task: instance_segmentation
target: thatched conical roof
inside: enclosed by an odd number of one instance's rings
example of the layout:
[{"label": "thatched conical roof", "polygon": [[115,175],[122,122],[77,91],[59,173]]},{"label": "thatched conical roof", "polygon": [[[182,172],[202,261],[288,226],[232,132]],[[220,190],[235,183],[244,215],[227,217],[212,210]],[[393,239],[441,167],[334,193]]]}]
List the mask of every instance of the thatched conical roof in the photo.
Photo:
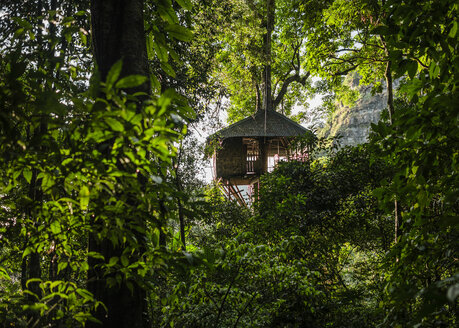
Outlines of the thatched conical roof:
[{"label": "thatched conical roof", "polygon": [[283,115],[272,110],[265,111],[263,110],[259,110],[255,114],[233,124],[225,128],[220,130],[209,138],[219,138],[248,137],[291,137],[300,136],[310,132],[310,131]]}]

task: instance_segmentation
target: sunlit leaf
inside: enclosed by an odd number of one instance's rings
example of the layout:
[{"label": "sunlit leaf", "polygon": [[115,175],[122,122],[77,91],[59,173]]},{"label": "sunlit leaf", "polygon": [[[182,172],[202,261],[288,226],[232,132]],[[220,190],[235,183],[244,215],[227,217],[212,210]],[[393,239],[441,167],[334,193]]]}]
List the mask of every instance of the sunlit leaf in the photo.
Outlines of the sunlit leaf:
[{"label": "sunlit leaf", "polygon": [[55,235],[59,234],[61,232],[61,228],[60,223],[56,220],[52,222],[50,226],[52,233]]},{"label": "sunlit leaf", "polygon": [[159,4],[157,8],[158,11],[162,19],[170,23],[178,23],[178,18],[175,12],[170,4],[164,4],[166,5],[160,4]]},{"label": "sunlit leaf", "polygon": [[86,210],[89,203],[90,195],[90,193],[89,188],[85,185],[83,185],[80,189],[79,195],[80,201],[80,207],[82,210]]},{"label": "sunlit leaf", "polygon": [[105,117],[104,120],[110,127],[111,129],[115,131],[120,132],[124,131],[124,127],[123,124],[116,119],[112,117]]},{"label": "sunlit leaf", "polygon": [[165,30],[169,33],[169,35],[176,39],[183,41],[188,42],[192,40],[193,36],[192,32],[188,29],[187,28],[177,24],[171,24],[167,26]]},{"label": "sunlit leaf", "polygon": [[26,183],[30,183],[32,178],[32,171],[29,169],[28,168],[24,168],[23,173],[23,175],[25,179],[28,182]]},{"label": "sunlit leaf", "polygon": [[192,8],[192,4],[190,0],[176,0],[176,1],[183,9],[187,10],[191,10]]},{"label": "sunlit leaf", "polygon": [[457,21],[453,21],[453,25],[448,35],[450,38],[454,38],[456,36],[458,28],[458,23]]},{"label": "sunlit leaf", "polygon": [[121,79],[116,83],[115,87],[120,89],[125,88],[133,88],[141,85],[147,81],[147,77],[146,77],[142,75],[131,75],[125,77]]},{"label": "sunlit leaf", "polygon": [[111,88],[117,80],[121,72],[122,68],[122,60],[120,59],[111,67],[107,75],[106,82],[108,90],[109,89],[112,89]]}]

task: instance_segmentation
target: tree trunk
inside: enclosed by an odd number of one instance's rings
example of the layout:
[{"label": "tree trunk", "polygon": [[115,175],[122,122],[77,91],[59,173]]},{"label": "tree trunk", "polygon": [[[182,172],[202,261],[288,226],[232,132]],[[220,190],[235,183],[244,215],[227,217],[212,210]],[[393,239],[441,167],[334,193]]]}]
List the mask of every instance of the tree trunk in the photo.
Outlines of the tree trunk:
[{"label": "tree trunk", "polygon": [[[391,67],[391,62],[389,59],[386,64],[385,74],[384,74],[386,82],[387,90],[387,103],[389,115],[389,119],[391,126],[393,123],[394,110],[393,93],[393,85]],[[388,55],[388,52],[386,48],[386,55]]]},{"label": "tree trunk", "polygon": [[255,83],[256,99],[256,112],[262,109],[261,102],[261,94],[260,90],[259,85],[258,83]]},{"label": "tree trunk", "polygon": [[271,38],[272,32],[274,28],[275,10],[275,0],[267,0],[266,7],[267,11],[265,25],[266,23],[266,33],[264,37],[264,60],[265,62],[263,72],[263,106],[265,110],[274,110],[273,106],[272,97],[272,82],[271,73],[272,51]]},{"label": "tree trunk", "polygon": [[[385,53],[387,57],[387,61],[385,70],[384,75],[386,83],[387,91],[387,105],[390,125],[393,125],[394,115],[395,111],[393,95],[393,87],[392,70],[389,50],[387,47],[384,37],[381,36],[381,41],[383,45]],[[400,236],[401,216],[401,210],[399,202],[396,197],[394,201],[394,241],[396,244],[399,236]]]},{"label": "tree trunk", "polygon": [[[121,59],[123,63],[120,77],[137,74],[149,77],[144,27],[143,8],[143,0],[92,0],[91,8],[92,38],[95,60],[102,82],[106,79],[107,74],[114,63]],[[95,315],[97,319],[101,321],[104,327],[126,327],[139,328],[148,326],[145,314],[147,308],[146,291],[133,281],[132,290],[128,288],[125,279],[118,285],[111,287],[106,286],[106,277],[103,270],[96,266],[99,262],[90,257],[89,262],[90,270],[88,274],[88,288],[94,295],[96,299],[102,301],[108,309],[108,314],[100,307]],[[101,240],[97,238],[98,225],[94,225],[93,229],[94,233],[89,237],[89,250],[101,253],[107,261],[114,256],[119,257],[123,251],[121,246],[114,247],[112,242],[106,238]],[[149,92],[150,88],[148,81],[134,91]],[[88,323],[88,327],[101,327],[97,324]],[[139,245],[140,253],[145,245]],[[131,258],[131,262],[137,259]],[[144,239],[138,238],[139,242]]]},{"label": "tree trunk", "polygon": [[[123,59],[123,66],[121,77],[136,74],[144,75],[148,77],[148,61],[146,47],[146,41],[144,28],[143,7],[143,0],[132,0],[128,1],[118,0],[93,0],[91,4],[91,15],[93,46],[97,67],[101,75],[101,79],[104,80],[109,70],[119,59]],[[150,92],[146,83],[143,91]]]},{"label": "tree trunk", "polygon": [[175,167],[175,181],[177,189],[179,193],[178,197],[176,197],[178,209],[179,222],[180,228],[180,238],[183,246],[183,250],[186,252],[185,228],[185,221],[184,210],[182,202],[181,203],[182,184],[180,176],[180,172],[179,167],[180,169],[181,160],[183,149],[183,145],[182,141],[180,141],[179,152],[177,159],[177,161]]}]

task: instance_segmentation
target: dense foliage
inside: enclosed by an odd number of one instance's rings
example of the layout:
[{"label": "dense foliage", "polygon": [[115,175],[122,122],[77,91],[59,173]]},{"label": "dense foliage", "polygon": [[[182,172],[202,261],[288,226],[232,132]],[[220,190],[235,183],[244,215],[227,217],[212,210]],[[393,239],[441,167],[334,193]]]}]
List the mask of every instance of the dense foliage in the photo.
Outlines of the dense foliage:
[{"label": "dense foliage", "polygon": [[[296,101],[305,102],[305,95],[313,90],[307,79],[312,73],[324,78],[317,89],[346,97],[341,75],[355,70],[379,92],[383,77],[388,90],[394,78],[400,86],[388,100],[389,119],[374,125],[367,145],[339,149],[315,138],[308,140],[311,152],[306,160],[280,163],[272,173],[264,175],[252,206],[246,209],[224,198],[217,184],[206,186],[196,178],[200,170],[199,145],[188,133],[188,124],[202,118],[227,95],[231,101],[230,120],[257,108],[265,62],[266,2],[229,0],[220,1],[156,0],[142,2],[144,10],[145,51],[148,74],[124,74],[130,64],[119,57],[104,71],[94,55],[99,49],[90,26],[90,3],[86,1],[6,1],[0,7],[0,93],[0,327],[74,327],[96,325],[117,312],[140,313],[143,317],[128,324],[137,327],[453,327],[458,324],[459,273],[458,269],[459,159],[459,112],[458,4],[452,0],[269,1],[275,4],[272,49],[273,98],[284,99],[281,109],[288,113]],[[108,292],[99,294],[95,282]],[[136,304],[133,295],[142,296]]]}]

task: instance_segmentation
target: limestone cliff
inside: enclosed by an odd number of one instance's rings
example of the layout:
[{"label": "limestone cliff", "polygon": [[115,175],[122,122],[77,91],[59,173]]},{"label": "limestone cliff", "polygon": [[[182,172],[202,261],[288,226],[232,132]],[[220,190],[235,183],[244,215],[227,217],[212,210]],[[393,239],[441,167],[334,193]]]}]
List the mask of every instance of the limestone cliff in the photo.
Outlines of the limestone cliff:
[{"label": "limestone cliff", "polygon": [[369,131],[371,124],[379,121],[381,113],[386,107],[386,91],[372,95],[370,86],[358,86],[358,78],[354,78],[349,81],[350,87],[359,91],[360,95],[356,101],[351,106],[346,106],[341,103],[336,103],[336,109],[326,124],[319,132],[319,136],[332,137],[337,136],[341,136],[340,145],[342,147],[349,145],[353,146],[358,144],[365,143],[368,139]]}]

